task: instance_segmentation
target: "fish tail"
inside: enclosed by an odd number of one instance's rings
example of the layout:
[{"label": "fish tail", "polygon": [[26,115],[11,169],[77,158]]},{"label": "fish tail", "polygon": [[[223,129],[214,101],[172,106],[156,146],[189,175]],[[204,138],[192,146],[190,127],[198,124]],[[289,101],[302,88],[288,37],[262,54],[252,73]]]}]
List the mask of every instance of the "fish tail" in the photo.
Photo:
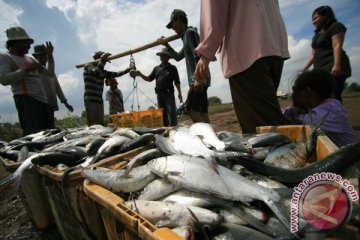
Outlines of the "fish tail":
[{"label": "fish tail", "polygon": [[16,175],[14,174],[10,174],[10,175],[4,178],[0,181],[0,191],[1,191],[10,185],[14,184],[14,182],[16,186]]},{"label": "fish tail", "polygon": [[91,161],[89,165],[96,163],[99,159],[101,154],[96,154]]},{"label": "fish tail", "polygon": [[[287,209],[285,208],[282,200],[278,201],[269,200],[265,200],[266,205],[269,207],[278,218],[283,225],[288,229],[290,230],[291,226],[290,225],[290,215],[289,211],[285,210]],[[295,237],[299,237],[295,234],[294,235]]]}]

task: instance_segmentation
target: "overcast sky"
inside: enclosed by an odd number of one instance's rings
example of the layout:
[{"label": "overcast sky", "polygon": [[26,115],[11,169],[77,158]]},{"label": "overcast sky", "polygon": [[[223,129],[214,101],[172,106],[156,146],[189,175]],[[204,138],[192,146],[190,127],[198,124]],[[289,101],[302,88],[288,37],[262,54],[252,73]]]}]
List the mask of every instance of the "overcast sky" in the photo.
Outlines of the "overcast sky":
[{"label": "overcast sky", "polygon": [[[82,69],[76,69],[75,65],[89,61],[94,51],[101,50],[116,54],[154,41],[161,36],[169,36],[175,33],[165,27],[169,20],[170,14],[174,8],[182,9],[187,13],[190,26],[199,27],[200,0],[194,0],[91,0],[0,0],[0,51],[4,53],[6,37],[5,30],[9,27],[22,26],[35,41],[34,45],[51,41],[55,48],[54,54],[58,79],[69,102],[76,110],[70,115],[80,115],[84,109],[83,102],[84,85],[82,75]],[[360,0],[280,0],[280,6],[287,30],[291,59],[286,61],[279,90],[289,92],[294,75],[305,63],[311,51],[310,44],[314,29],[311,20],[311,14],[314,9],[322,5],[330,5],[333,9],[338,20],[347,26],[344,48],[350,57],[353,75],[347,82],[360,82],[360,34],[359,30],[360,22]],[[125,106],[125,110],[138,110],[137,96],[139,100],[140,110],[145,110],[156,103],[156,96],[154,92],[155,82],[148,83],[137,77],[138,94],[134,94],[133,79],[127,75],[118,78],[118,87],[122,90],[124,98],[128,97]],[[231,102],[228,81],[223,77],[219,62],[211,63],[212,85],[208,91],[208,96],[217,96],[224,102]],[[0,122],[11,122],[18,121],[10,87],[0,85]],[[134,55],[137,68],[147,75],[152,71],[153,67],[159,64],[159,58],[154,54],[162,48],[158,46]],[[185,97],[188,89],[185,62],[169,61],[177,67],[180,75],[182,91]],[[125,69],[129,63],[129,56],[107,63],[106,69],[116,71]],[[69,115],[64,105],[60,103],[60,111],[55,113],[58,118]],[[175,49],[180,49],[182,45],[181,39],[170,43]],[[105,114],[109,113],[107,101],[105,107]],[[29,53],[33,52],[32,48]]]}]

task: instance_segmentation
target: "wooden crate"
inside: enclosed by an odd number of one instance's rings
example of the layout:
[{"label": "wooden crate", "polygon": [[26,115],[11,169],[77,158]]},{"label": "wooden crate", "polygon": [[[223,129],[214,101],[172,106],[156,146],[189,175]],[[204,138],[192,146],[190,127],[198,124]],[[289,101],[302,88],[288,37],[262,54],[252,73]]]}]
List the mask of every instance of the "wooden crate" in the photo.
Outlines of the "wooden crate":
[{"label": "wooden crate", "polygon": [[[338,150],[338,147],[324,134],[320,134],[317,139],[316,156],[315,155],[316,161],[318,161],[324,158],[333,152]],[[276,127],[274,131],[281,133],[289,137],[292,141],[296,141],[300,138],[304,125],[282,125],[284,126],[280,126]],[[272,127],[273,126],[263,126],[261,127],[257,127],[257,129],[256,129],[258,133],[264,133],[269,131]],[[305,126],[306,129],[305,134],[306,132],[306,137],[308,136],[310,132],[310,128],[309,126]]]}]

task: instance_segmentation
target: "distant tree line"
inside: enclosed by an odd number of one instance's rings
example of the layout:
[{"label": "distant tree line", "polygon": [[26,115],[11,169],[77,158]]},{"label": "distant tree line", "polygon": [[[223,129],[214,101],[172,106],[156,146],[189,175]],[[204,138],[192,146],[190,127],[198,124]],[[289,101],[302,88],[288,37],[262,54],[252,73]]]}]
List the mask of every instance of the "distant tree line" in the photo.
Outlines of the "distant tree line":
[{"label": "distant tree line", "polygon": [[348,92],[360,92],[360,84],[356,83],[358,82],[353,82],[349,84],[350,83],[345,82],[345,90]]}]

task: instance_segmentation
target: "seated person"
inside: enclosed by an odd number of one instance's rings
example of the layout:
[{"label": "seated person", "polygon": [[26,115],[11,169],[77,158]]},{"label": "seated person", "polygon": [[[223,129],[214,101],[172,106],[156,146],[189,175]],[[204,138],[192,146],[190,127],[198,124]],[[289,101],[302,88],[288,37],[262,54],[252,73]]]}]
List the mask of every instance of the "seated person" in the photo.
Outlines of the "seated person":
[{"label": "seated person", "polygon": [[295,81],[293,87],[293,96],[292,94],[293,105],[283,109],[283,113],[287,118],[291,124],[309,124],[314,123],[329,113],[322,124],[320,126],[321,129],[338,148],[357,141],[355,133],[349,121],[347,114],[340,101],[332,98],[333,92],[333,78],[331,74],[322,70],[313,70],[302,73]]}]

